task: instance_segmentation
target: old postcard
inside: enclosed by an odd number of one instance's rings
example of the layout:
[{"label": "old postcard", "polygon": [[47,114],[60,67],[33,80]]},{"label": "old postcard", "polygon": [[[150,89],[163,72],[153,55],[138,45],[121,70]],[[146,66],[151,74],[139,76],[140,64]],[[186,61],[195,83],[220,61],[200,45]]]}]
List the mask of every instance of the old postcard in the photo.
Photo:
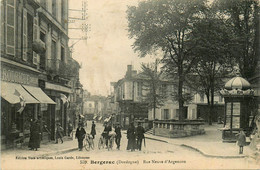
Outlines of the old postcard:
[{"label": "old postcard", "polygon": [[260,169],[260,133],[259,72],[260,38],[259,19],[260,13],[259,0],[50,0],[1,0],[1,152],[1,170],[33,169],[148,169]]}]

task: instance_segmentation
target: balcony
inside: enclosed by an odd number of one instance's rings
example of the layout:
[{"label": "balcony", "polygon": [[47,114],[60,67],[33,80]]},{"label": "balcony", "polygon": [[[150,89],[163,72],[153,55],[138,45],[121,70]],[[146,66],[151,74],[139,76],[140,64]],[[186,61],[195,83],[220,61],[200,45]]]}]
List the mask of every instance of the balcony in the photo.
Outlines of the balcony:
[{"label": "balcony", "polygon": [[46,71],[51,74],[58,75],[59,74],[59,70],[60,60],[54,59],[47,59],[47,64]]},{"label": "balcony", "polygon": [[70,79],[72,77],[76,77],[78,75],[78,71],[79,69],[74,65],[70,63],[66,63],[63,61],[56,59],[47,59],[47,64],[46,71],[50,74],[56,76],[62,77],[68,79]]}]

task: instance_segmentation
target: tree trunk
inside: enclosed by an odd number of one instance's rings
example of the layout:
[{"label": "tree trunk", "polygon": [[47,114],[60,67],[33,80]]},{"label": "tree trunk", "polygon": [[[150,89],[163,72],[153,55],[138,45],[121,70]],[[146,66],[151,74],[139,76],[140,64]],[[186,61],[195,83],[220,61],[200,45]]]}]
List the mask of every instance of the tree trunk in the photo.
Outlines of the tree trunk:
[{"label": "tree trunk", "polygon": [[212,82],[210,91],[211,95],[210,107],[209,118],[209,125],[212,125],[212,115],[214,111],[214,83]]},{"label": "tree trunk", "polygon": [[184,104],[183,99],[182,91],[183,87],[183,80],[182,71],[180,75],[180,70],[179,72],[179,81],[178,90],[178,94],[179,110],[179,121],[183,121],[184,120],[183,105]]}]

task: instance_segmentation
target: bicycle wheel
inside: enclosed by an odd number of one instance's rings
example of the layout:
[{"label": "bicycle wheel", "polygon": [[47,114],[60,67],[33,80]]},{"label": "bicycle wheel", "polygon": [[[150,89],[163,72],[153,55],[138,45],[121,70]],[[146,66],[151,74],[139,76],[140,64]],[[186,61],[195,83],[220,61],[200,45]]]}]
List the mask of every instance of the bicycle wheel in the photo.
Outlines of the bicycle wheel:
[{"label": "bicycle wheel", "polygon": [[98,144],[98,149],[101,149],[102,145],[103,147],[103,142],[102,138],[100,138]]},{"label": "bicycle wheel", "polygon": [[94,151],[94,140],[91,138],[89,141],[90,146]]},{"label": "bicycle wheel", "polygon": [[84,149],[85,147],[86,151],[89,151],[90,147],[89,142],[87,139],[84,139]]}]

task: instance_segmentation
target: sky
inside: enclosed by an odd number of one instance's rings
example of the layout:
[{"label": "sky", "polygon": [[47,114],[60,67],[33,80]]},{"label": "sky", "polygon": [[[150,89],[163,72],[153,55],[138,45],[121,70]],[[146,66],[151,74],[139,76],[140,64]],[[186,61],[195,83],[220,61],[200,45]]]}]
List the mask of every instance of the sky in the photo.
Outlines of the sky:
[{"label": "sky", "polygon": [[[89,30],[87,34],[79,30],[73,29],[69,29],[69,38],[77,38],[85,34],[87,35],[88,39],[79,41],[71,39],[69,45],[74,43],[72,57],[81,64],[80,75],[80,81],[84,88],[93,95],[102,95],[107,96],[111,91],[110,82],[115,82],[124,77],[128,65],[132,64],[134,69],[140,70],[140,63],[144,62],[144,63],[154,60],[150,57],[144,58],[139,58],[137,53],[133,52],[132,45],[134,40],[128,38],[128,24],[126,11],[127,9],[127,5],[138,5],[138,0],[84,0],[87,4],[87,18],[85,21],[77,20],[73,23],[69,23],[69,28],[80,28],[82,24],[89,24],[91,28]],[[69,0],[69,9],[81,9],[82,5],[82,0]],[[69,17],[81,17],[81,12],[77,12],[70,10],[69,13]]]}]

